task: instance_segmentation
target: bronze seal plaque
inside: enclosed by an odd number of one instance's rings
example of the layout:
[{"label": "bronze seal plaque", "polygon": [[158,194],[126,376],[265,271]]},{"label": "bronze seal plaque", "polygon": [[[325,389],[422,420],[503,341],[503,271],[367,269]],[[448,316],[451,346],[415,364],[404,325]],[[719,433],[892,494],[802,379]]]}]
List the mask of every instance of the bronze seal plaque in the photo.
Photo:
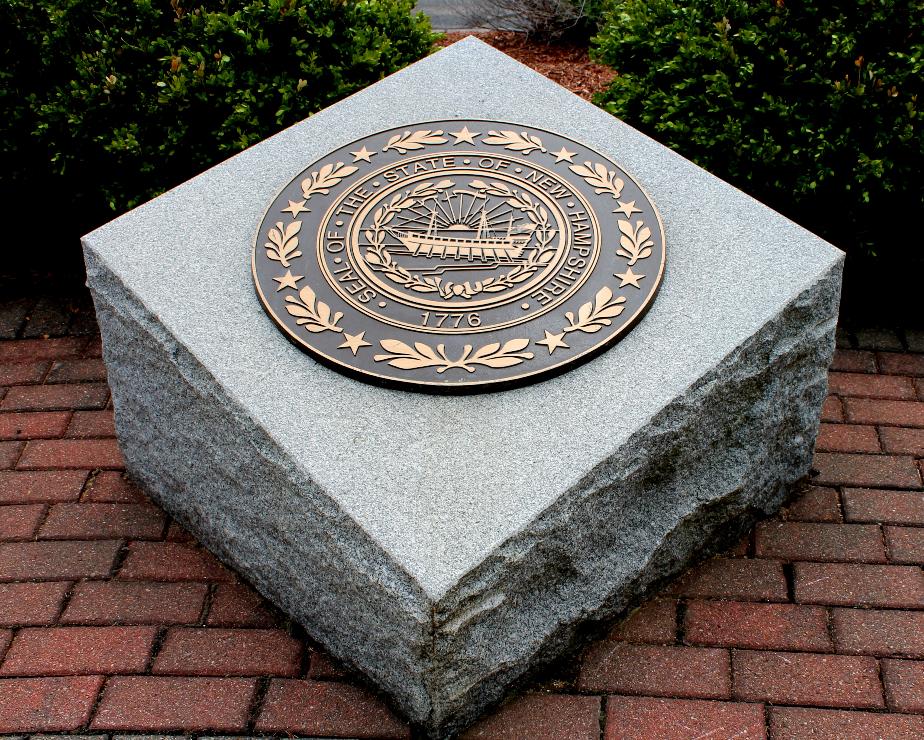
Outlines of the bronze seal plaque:
[{"label": "bronze seal plaque", "polygon": [[462,120],[419,123],[374,134],[335,151],[315,162],[285,187],[267,211],[257,236],[251,263],[257,290],[267,312],[290,339],[328,365],[365,380],[421,390],[473,391],[532,381],[564,369],[601,351],[640,318],[655,296],[666,263],[663,225],[654,204],[629,174],[594,150],[561,135],[519,124]]}]

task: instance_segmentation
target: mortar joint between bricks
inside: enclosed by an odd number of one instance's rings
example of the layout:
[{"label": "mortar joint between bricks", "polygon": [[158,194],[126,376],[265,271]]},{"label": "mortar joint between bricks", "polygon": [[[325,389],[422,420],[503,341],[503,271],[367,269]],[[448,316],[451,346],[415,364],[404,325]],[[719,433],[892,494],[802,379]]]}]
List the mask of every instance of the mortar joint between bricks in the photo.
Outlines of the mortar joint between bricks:
[{"label": "mortar joint between bricks", "polygon": [[688,604],[686,597],[682,597],[677,600],[675,616],[676,621],[675,636],[678,645],[684,645],[686,637],[685,632],[685,622]]},{"label": "mortar joint between bricks", "polygon": [[77,500],[81,502],[85,501],[85,498],[89,493],[93,485],[101,472],[101,469],[98,468],[91,470],[84,483]]},{"label": "mortar joint between bricks", "polygon": [[791,562],[784,562],[782,568],[786,582],[787,594],[787,599],[789,603],[796,603],[795,592],[795,585],[794,564]]},{"label": "mortar joint between bricks", "polygon": [[130,540],[126,538],[120,539],[120,544],[115,556],[114,561],[110,570],[107,580],[109,580],[116,577],[128,556],[129,552]]},{"label": "mortar joint between bricks", "polygon": [[9,469],[10,470],[17,470],[20,462],[25,453],[25,451],[29,441],[23,441],[16,456]]},{"label": "mortar joint between bricks", "polygon": [[104,676],[103,681],[88,714],[85,724],[81,726],[79,734],[96,734],[91,732],[91,727],[109,684],[113,677],[111,676]]},{"label": "mortar joint between bricks", "polygon": [[830,641],[832,652],[837,654],[837,649],[836,632],[834,622],[834,609],[831,607],[824,607],[825,609],[826,630]]},{"label": "mortar joint between bricks", "polygon": [[601,697],[598,717],[599,729],[599,740],[605,740],[606,713],[608,700],[606,695]]},{"label": "mortar joint between bricks", "polygon": [[37,542],[40,538],[40,533],[50,514],[51,505],[53,504],[46,502],[42,504],[43,510],[35,528],[33,537],[30,539]]},{"label": "mortar joint between bricks", "polygon": [[218,585],[216,582],[209,582],[207,585],[207,589],[203,603],[202,610],[197,625],[203,627],[207,626],[207,621]]},{"label": "mortar joint between bricks", "polygon": [[252,735],[255,731],[256,724],[263,707],[268,691],[270,685],[271,677],[268,676],[258,677],[256,687],[248,715],[246,726],[248,734]]},{"label": "mortar joint between bricks", "polygon": [[162,648],[168,632],[169,626],[158,626],[156,630],[150,653],[148,662],[145,668],[144,674],[151,674],[153,670],[154,664]]},{"label": "mortar joint between bricks", "polygon": [[59,626],[62,617],[70,603],[78,584],[87,582],[87,579],[81,579],[71,582],[65,591],[58,611],[54,618],[51,621],[51,626]]}]

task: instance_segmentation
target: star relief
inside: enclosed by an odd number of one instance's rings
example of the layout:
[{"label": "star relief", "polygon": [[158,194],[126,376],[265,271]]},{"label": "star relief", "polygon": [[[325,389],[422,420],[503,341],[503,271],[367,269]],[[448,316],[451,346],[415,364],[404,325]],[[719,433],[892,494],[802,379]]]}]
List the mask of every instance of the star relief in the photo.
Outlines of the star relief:
[{"label": "star relief", "polygon": [[362,331],[355,335],[344,332],[345,341],[337,347],[342,348],[350,349],[355,357],[361,347],[368,346],[372,346],[371,343],[365,341],[364,338],[365,331]]},{"label": "star relief", "polygon": [[547,347],[550,355],[558,348],[570,348],[563,340],[564,336],[564,332],[558,334],[554,334],[544,329],[545,339],[536,341],[536,344],[542,345]]},{"label": "star relief", "polygon": [[573,163],[573,156],[577,153],[568,151],[564,146],[557,152],[551,152],[552,155],[555,156],[555,162],[558,163],[562,161],[567,161]]},{"label": "star relief", "polygon": [[368,150],[364,144],[360,150],[353,152],[349,153],[354,157],[353,162],[362,161],[369,163],[371,163],[371,157],[376,155],[378,152],[370,151]]},{"label": "star relief", "polygon": [[619,207],[612,212],[617,213],[623,213],[627,218],[631,218],[633,213],[640,213],[643,211],[635,207],[635,201],[625,203],[621,201],[618,201]]},{"label": "star relief", "polygon": [[456,138],[453,144],[458,144],[463,142],[475,145],[474,137],[479,136],[481,132],[471,132],[465,125],[459,132],[448,132]]},{"label": "star relief", "polygon": [[620,278],[620,288],[630,285],[640,289],[639,281],[646,276],[642,274],[635,274],[630,266],[626,271],[627,272],[614,274],[614,276]]},{"label": "star relief", "polygon": [[286,275],[272,279],[279,284],[276,293],[284,289],[289,288],[294,290],[298,290],[297,283],[299,280],[303,279],[304,276],[293,275],[291,270],[287,270]]},{"label": "star relief", "polygon": [[288,200],[288,208],[281,209],[281,212],[291,213],[293,219],[296,219],[300,213],[307,213],[311,210],[304,207],[307,200],[295,201]]}]

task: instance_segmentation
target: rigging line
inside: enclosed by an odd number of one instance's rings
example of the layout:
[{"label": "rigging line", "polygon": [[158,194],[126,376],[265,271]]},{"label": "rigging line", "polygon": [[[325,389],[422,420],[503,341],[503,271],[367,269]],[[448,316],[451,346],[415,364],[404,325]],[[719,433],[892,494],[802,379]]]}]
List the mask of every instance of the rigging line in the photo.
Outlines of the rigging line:
[{"label": "rigging line", "polygon": [[423,224],[428,222],[429,218],[429,214],[419,214],[415,216],[401,216],[397,217],[401,220],[397,221],[402,225],[413,224]]},{"label": "rigging line", "polygon": [[420,218],[425,220],[429,218],[430,212],[427,210],[419,210],[417,205],[404,209],[415,214]]},{"label": "rigging line", "polygon": [[[435,209],[424,210],[423,212],[417,210],[417,206],[413,206],[408,209],[415,213],[418,217],[420,224],[428,224],[432,214],[435,212]],[[442,221],[442,216],[438,216],[438,221]]]},{"label": "rigging line", "polygon": [[452,216],[446,212],[438,198],[434,198],[434,203],[439,209],[443,215],[444,221],[440,226],[448,225],[452,223]]},{"label": "rigging line", "polygon": [[501,218],[514,209],[511,208],[502,214],[492,215],[494,211],[495,211],[506,206],[508,204],[502,202],[497,205],[491,209],[486,211],[486,215],[491,218]]},{"label": "rigging line", "polygon": [[470,203],[467,211],[465,215],[465,223],[470,225],[469,218],[471,217],[473,209],[477,200],[480,200],[473,196]]}]

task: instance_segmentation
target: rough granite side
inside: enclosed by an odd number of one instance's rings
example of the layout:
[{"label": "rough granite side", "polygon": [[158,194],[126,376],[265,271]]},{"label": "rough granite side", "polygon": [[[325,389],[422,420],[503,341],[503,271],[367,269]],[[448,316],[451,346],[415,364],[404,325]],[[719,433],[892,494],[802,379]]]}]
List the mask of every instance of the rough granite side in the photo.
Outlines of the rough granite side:
[{"label": "rough granite side", "polygon": [[819,409],[827,393],[827,370],[832,359],[841,281],[840,262],[683,394],[518,534],[503,544],[434,606],[433,694],[445,700],[433,709],[455,728],[477,717],[483,702],[499,700],[512,682],[567,652],[690,563],[735,542],[755,521],[776,511],[790,492],[791,485],[808,473],[819,425]]},{"label": "rough granite side", "polygon": [[[448,734],[470,721],[533,668],[572,648],[595,623],[608,620],[661,581],[778,506],[790,484],[808,470],[833,345],[842,256],[815,237],[605,114],[478,42],[466,40],[293,127],[101,229],[85,239],[88,278],[99,315],[120,443],[129,469],[161,504],[336,656],[370,676],[409,718],[436,736]],[[505,393],[447,398],[376,389],[322,368],[285,341],[258,308],[247,267],[250,242],[268,197],[316,152],[406,119],[396,101],[414,102],[415,118],[490,117],[556,127],[567,109],[575,135],[630,166],[662,209],[668,241],[668,266],[661,293],[647,317],[617,346],[586,365],[545,383]],[[459,438],[457,419],[484,418],[484,435]],[[475,72],[492,68],[510,85],[485,85]],[[492,439],[508,442],[500,455]],[[402,463],[408,476],[390,475]]]}]

